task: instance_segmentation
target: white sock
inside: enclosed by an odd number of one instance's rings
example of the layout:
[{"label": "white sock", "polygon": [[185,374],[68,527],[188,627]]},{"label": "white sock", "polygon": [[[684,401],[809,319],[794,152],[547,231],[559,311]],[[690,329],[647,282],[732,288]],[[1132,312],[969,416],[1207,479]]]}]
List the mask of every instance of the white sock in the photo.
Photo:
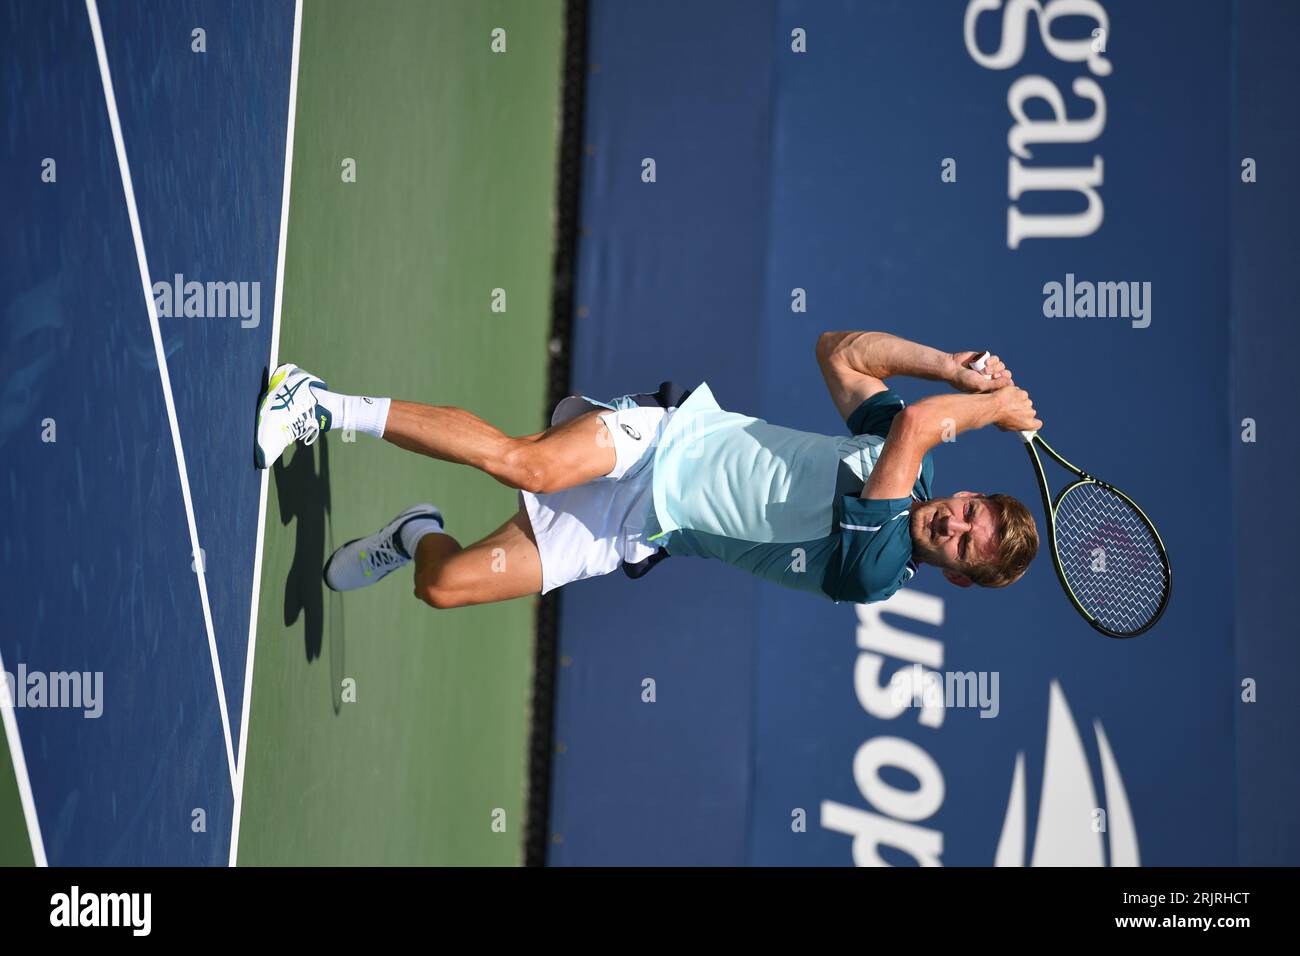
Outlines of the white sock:
[{"label": "white sock", "polygon": [[402,548],[410,557],[414,557],[420,540],[428,534],[443,532],[443,524],[435,518],[430,517],[414,519],[404,524],[400,530],[399,535]]},{"label": "white sock", "polygon": [[353,430],[379,438],[383,437],[391,401],[389,398],[375,398],[363,396],[354,396],[321,390],[316,393],[317,399],[330,413],[333,418],[330,430]]}]

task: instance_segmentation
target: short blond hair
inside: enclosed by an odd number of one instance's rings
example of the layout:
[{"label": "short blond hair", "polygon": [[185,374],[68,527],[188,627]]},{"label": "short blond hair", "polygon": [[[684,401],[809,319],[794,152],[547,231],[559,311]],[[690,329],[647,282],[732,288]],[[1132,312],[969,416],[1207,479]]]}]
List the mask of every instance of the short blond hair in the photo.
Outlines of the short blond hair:
[{"label": "short blond hair", "polygon": [[998,535],[997,552],[993,559],[970,570],[969,576],[977,585],[993,588],[1005,587],[1022,577],[1039,550],[1039,536],[1035,521],[1030,511],[1016,498],[1003,494],[982,496],[997,512]]}]

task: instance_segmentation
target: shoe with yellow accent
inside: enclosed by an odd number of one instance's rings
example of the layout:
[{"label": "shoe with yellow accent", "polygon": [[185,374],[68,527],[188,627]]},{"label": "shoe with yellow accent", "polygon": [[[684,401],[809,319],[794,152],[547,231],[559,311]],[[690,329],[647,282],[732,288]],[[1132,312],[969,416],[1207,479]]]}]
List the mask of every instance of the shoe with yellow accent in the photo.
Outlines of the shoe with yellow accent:
[{"label": "shoe with yellow accent", "polygon": [[326,382],[292,364],[285,364],[278,367],[270,377],[268,387],[259,404],[256,427],[255,462],[259,468],[269,468],[292,442],[302,439],[307,446],[313,443],[321,431],[329,431],[333,416],[318,400],[316,390],[327,390]]},{"label": "shoe with yellow accent", "polygon": [[[402,529],[414,522],[432,522],[438,531],[442,531],[443,521],[440,511],[432,504],[418,504],[404,511],[373,535],[349,541],[335,550],[324,566],[323,575],[326,585],[336,591],[347,591],[370,585],[409,563],[412,557],[403,545]],[[409,533],[412,542],[431,528],[415,527]]]}]

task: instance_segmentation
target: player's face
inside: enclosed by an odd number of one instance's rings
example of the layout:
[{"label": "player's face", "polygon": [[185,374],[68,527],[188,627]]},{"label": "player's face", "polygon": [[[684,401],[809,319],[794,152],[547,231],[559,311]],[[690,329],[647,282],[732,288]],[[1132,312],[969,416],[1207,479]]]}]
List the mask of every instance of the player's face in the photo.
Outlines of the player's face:
[{"label": "player's face", "polygon": [[971,568],[995,558],[998,532],[996,510],[984,499],[973,493],[961,492],[954,496],[913,504],[910,520],[914,559],[939,567],[958,576],[964,576]]}]

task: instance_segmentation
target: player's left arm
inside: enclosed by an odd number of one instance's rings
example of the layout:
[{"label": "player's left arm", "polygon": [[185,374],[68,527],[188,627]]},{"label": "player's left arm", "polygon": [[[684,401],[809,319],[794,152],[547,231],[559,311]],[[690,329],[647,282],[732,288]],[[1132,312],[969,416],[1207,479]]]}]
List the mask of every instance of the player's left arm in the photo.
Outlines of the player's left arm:
[{"label": "player's left arm", "polygon": [[980,352],[945,352],[883,332],[826,332],[819,337],[816,348],[817,359],[833,401],[845,421],[868,398],[887,389],[886,379],[897,375],[946,382],[961,391],[975,393],[988,392],[1013,384],[1010,371],[997,356],[990,356],[982,373],[964,366],[979,356]]},{"label": "player's left arm", "polygon": [[1011,386],[988,393],[957,395],[944,394],[928,397],[900,411],[895,415],[880,455],[860,495],[864,499],[897,499],[909,497],[924,455],[942,441],[945,436],[994,425],[1004,430],[1038,430],[1042,424],[1036,417],[1032,401],[1023,389]]}]

